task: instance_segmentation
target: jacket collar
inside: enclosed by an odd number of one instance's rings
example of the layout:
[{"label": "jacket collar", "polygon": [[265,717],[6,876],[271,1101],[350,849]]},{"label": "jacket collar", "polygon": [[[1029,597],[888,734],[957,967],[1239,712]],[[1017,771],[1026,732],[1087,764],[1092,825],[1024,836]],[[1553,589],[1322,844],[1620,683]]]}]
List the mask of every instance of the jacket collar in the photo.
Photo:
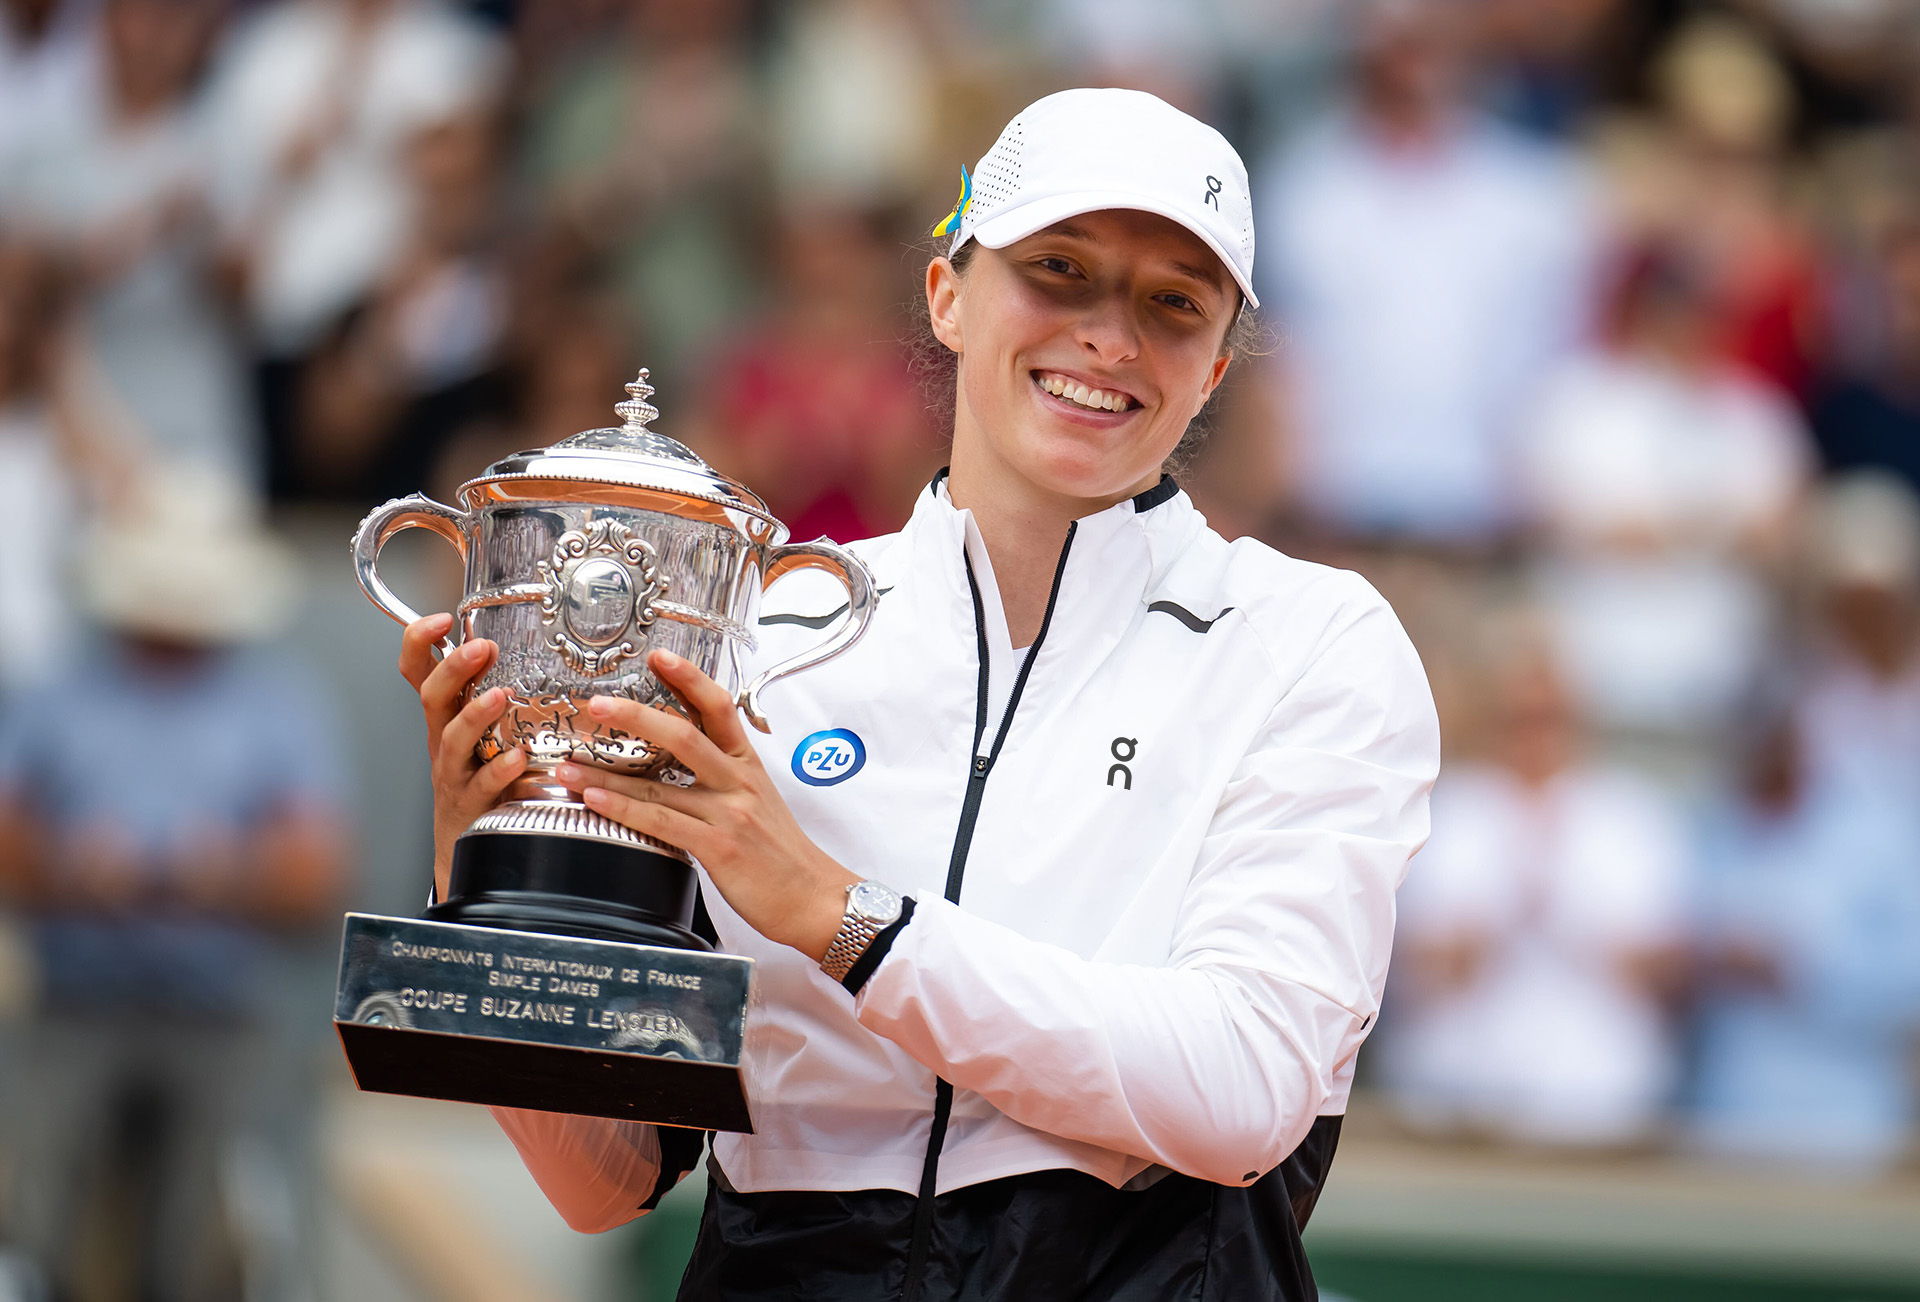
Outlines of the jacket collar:
[{"label": "jacket collar", "polygon": [[[1137,496],[1076,520],[1047,649],[1080,643],[1089,638],[1119,637],[1167,569],[1204,528],[1204,520],[1171,476],[1163,476],[1158,484]],[[970,511],[954,507],[947,493],[944,467],[923,491],[903,532],[914,574],[938,585],[943,603],[957,609],[970,629],[973,621],[966,559],[971,557],[989,619],[1004,637],[1004,621],[985,546]]]},{"label": "jacket collar", "polygon": [[[1146,512],[1171,500],[1181,491],[1172,475],[1164,472],[1156,485],[1129,499],[1124,505],[1130,505],[1136,514]],[[929,494],[944,498],[945,494],[944,485],[950,473],[950,467],[943,466],[934,475],[923,495]]]}]

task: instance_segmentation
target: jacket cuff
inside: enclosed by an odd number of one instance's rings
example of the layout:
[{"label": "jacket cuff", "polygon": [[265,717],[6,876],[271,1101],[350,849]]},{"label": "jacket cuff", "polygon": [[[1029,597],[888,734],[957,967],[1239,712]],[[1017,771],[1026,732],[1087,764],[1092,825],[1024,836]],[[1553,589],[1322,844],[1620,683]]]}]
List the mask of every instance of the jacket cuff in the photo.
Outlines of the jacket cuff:
[{"label": "jacket cuff", "polygon": [[843,986],[852,994],[857,996],[901,932],[912,919],[915,903],[912,897],[903,897],[901,917],[874,936],[868,947],[855,962],[842,980]]}]

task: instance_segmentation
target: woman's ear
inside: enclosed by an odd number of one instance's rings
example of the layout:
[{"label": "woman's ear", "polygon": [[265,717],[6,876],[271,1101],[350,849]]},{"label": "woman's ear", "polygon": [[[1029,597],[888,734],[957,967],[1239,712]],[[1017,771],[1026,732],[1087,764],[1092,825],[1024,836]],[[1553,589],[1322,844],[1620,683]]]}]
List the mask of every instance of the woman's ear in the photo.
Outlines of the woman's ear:
[{"label": "woman's ear", "polygon": [[1234,355],[1229,351],[1221,354],[1213,363],[1201,394],[1200,400],[1189,419],[1196,418],[1222,382]]},{"label": "woman's ear", "polygon": [[960,275],[947,256],[939,256],[930,260],[926,270],[925,289],[931,328],[937,340],[956,354],[962,352],[962,336],[958,310]]}]

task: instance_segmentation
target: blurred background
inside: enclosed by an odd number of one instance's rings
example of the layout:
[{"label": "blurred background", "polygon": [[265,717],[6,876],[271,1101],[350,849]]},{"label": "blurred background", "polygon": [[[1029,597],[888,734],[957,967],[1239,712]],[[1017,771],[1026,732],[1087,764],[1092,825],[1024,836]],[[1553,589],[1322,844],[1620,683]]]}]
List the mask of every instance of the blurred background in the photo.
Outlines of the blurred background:
[{"label": "blurred background", "polygon": [[[645,1222],[593,1240],[569,1235],[478,1109],[355,1095],[327,1025],[340,910],[417,911],[431,858],[426,771],[415,700],[392,669],[399,633],[358,595],[345,548],[356,519],[387,496],[453,489],[499,455],[604,424],[638,366],[651,367],[665,430],[761,491],[799,538],[891,531],[942,457],[948,421],[912,366],[925,234],[1009,115],[1041,93],[1080,83],[1149,88],[1224,128],[1250,163],[1270,349],[1238,361],[1182,478],[1218,529],[1365,572],[1393,601],[1427,661],[1448,742],[1431,843],[1410,872],[1388,1002],[1309,1248],[1328,1293],[1349,1298],[1920,1298],[1920,1173],[1914,1143],[1920,973],[1920,3],[1873,0],[0,0],[0,1299],[668,1299],[699,1207],[697,1176]],[[452,554],[418,532],[390,547],[395,583],[426,611],[458,594]]]}]

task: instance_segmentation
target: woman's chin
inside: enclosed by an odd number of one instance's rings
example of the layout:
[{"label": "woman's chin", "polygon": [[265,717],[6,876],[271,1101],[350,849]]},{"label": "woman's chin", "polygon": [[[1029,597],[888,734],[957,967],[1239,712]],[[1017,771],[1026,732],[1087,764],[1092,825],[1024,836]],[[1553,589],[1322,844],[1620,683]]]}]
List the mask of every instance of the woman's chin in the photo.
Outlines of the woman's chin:
[{"label": "woman's chin", "polygon": [[1082,445],[1052,448],[1027,467],[1028,478],[1038,487],[1055,496],[1085,502],[1115,502],[1134,495],[1143,484],[1148,487],[1159,478],[1157,468],[1117,464],[1111,455],[1101,456]]}]

